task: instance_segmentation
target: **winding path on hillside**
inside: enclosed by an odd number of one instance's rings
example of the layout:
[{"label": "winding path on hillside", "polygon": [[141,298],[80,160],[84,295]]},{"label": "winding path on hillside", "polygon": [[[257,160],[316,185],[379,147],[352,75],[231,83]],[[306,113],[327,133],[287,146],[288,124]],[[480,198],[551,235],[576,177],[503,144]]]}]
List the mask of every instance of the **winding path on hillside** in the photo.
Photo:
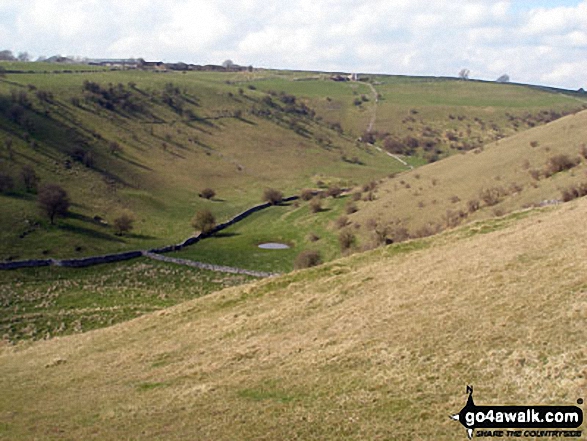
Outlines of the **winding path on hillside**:
[{"label": "winding path on hillside", "polygon": [[373,99],[372,113],[369,124],[367,130],[369,133],[372,132],[376,122],[377,117],[378,97],[378,93],[373,84],[369,83],[365,83],[368,85],[372,92],[373,96],[372,101]]},{"label": "winding path on hillside", "polygon": [[[372,83],[366,83],[372,91],[373,96],[373,100],[372,113],[367,130],[370,134],[372,132],[376,122],[377,116],[377,109],[379,101],[379,95],[376,89]],[[415,168],[409,164],[398,156],[384,150],[377,146],[375,147],[378,151],[386,154],[390,157],[396,160],[405,166],[410,168],[411,171]]]}]

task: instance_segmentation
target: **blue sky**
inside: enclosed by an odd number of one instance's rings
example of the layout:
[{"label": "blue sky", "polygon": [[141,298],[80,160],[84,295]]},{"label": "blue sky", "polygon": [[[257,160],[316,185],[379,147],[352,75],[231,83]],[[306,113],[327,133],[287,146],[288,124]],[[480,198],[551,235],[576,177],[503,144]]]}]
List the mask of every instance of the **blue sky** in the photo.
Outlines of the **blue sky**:
[{"label": "blue sky", "polygon": [[0,49],[9,49],[14,52],[27,51],[34,57],[59,54],[93,57],[142,57],[150,60],[181,61],[204,64],[231,59],[237,63],[261,67],[417,75],[439,75],[456,76],[462,67],[470,69],[472,78],[491,80],[508,73],[512,81],[577,89],[587,85],[587,0],[532,1],[492,0],[431,1],[427,0],[239,0],[0,0]]}]

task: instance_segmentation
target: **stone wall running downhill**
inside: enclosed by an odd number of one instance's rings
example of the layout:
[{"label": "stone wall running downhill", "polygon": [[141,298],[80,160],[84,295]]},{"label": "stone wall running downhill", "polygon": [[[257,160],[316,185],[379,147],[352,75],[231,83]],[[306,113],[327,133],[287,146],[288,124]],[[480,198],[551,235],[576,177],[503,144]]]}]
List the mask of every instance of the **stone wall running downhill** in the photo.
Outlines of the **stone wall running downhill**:
[{"label": "stone wall running downhill", "polygon": [[206,263],[183,259],[169,257],[154,253],[144,252],[144,256],[155,260],[198,268],[218,272],[237,274],[250,275],[250,276],[263,278],[277,276],[278,274],[274,273],[262,272],[237,268]]},{"label": "stone wall running downhill", "polygon": [[[118,262],[137,258],[143,256],[158,260],[200,268],[215,271],[251,275],[257,277],[268,277],[276,275],[271,273],[259,272],[215,265],[192,261],[161,256],[160,255],[180,250],[186,247],[194,244],[244,219],[252,214],[270,207],[271,203],[265,203],[250,208],[223,223],[216,225],[214,229],[207,233],[201,233],[196,236],[190,237],[178,244],[147,250],[132,251],[105,255],[73,259],[36,259],[7,262],[0,262],[0,270],[10,270],[24,268],[52,266],[56,266],[72,268],[79,268],[102,264]],[[283,203],[298,200],[299,196],[292,196],[283,199]]]}]

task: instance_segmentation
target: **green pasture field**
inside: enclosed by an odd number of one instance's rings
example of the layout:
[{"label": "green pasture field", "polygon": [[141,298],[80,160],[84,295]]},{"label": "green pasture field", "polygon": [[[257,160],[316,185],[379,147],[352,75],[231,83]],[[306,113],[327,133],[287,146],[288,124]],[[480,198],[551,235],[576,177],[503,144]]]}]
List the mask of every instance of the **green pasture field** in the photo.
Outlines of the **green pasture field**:
[{"label": "green pasture field", "polygon": [[[323,211],[314,214],[310,209],[308,202],[298,201],[275,206],[257,213],[211,237],[170,255],[176,257],[247,269],[283,273],[293,270],[297,255],[306,250],[318,251],[325,262],[341,256],[338,240],[339,229],[333,223],[343,212],[345,204],[350,200],[349,195],[335,199],[329,198],[322,200]],[[289,249],[274,250],[260,249],[257,245],[270,242],[282,243],[290,246]],[[310,235],[314,235],[319,239],[311,240]]]}]

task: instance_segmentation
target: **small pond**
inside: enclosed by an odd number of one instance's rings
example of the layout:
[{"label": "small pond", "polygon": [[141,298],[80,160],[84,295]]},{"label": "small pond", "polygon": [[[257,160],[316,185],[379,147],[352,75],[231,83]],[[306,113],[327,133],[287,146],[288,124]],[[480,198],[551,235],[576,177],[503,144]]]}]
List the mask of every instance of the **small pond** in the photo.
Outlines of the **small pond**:
[{"label": "small pond", "polygon": [[289,245],[281,243],[263,243],[258,245],[258,248],[265,249],[274,250],[278,250],[289,249],[290,247]]}]

